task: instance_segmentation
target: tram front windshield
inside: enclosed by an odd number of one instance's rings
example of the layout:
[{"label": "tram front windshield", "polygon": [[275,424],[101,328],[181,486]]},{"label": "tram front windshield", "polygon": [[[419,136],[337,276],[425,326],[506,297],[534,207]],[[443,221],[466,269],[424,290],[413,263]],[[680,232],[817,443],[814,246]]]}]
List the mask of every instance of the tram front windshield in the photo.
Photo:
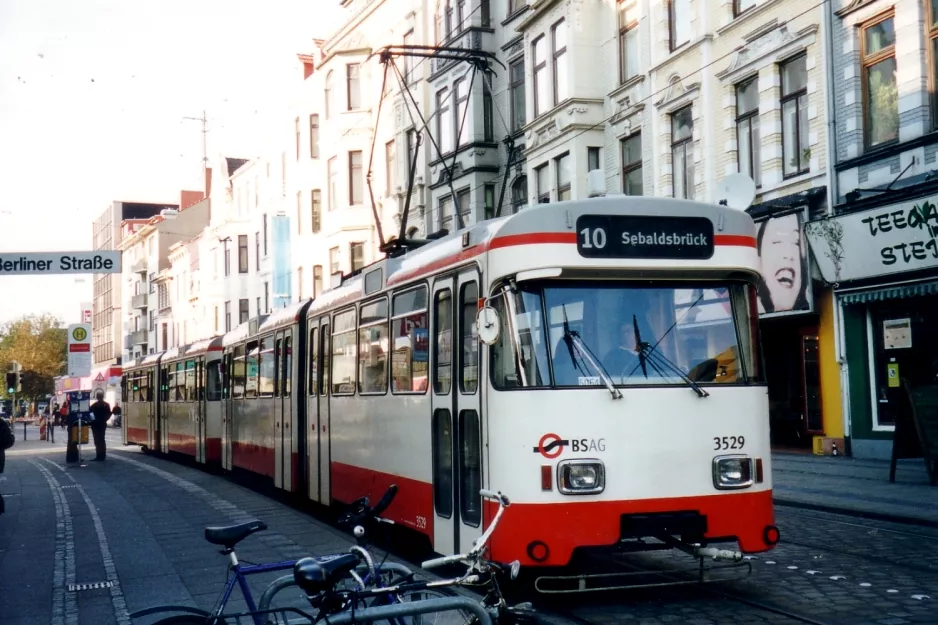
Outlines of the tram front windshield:
[{"label": "tram front windshield", "polygon": [[[598,281],[567,282],[557,280],[521,283],[513,293],[506,285],[490,299],[503,323],[497,342],[492,346],[492,380],[495,388],[603,386],[602,373],[589,363],[599,363],[615,386],[686,385],[689,379],[702,384],[747,384],[761,380],[756,350],[757,328],[752,285],[739,282],[702,282],[698,283]],[[584,357],[581,346],[588,349],[592,358]],[[570,341],[577,334],[580,341]]]}]

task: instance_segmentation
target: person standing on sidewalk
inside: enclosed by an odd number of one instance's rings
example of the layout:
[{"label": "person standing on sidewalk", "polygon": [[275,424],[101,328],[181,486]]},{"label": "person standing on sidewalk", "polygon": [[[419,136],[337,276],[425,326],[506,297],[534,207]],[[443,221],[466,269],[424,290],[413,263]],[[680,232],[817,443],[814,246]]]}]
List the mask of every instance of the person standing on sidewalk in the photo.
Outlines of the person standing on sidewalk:
[{"label": "person standing on sidewalk", "polygon": [[96,394],[96,399],[95,403],[91,405],[90,409],[94,419],[91,426],[96,452],[96,457],[91,460],[96,461],[105,461],[106,449],[105,436],[107,425],[107,421],[111,414],[111,407],[104,399],[104,393],[99,390]]},{"label": "person standing on sidewalk", "polygon": [[[0,475],[5,471],[5,450],[13,446],[15,442],[15,437],[9,424],[4,418],[0,417]],[[0,497],[0,514],[5,513],[5,504],[1,494]]]}]

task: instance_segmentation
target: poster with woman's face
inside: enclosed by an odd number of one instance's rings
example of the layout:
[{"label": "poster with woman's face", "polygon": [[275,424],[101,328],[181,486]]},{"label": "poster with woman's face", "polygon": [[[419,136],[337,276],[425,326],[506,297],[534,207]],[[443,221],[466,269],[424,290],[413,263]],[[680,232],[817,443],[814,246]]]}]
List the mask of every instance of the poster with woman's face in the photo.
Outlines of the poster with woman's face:
[{"label": "poster with woman's face", "polygon": [[773,217],[757,222],[757,246],[761,264],[762,279],[759,285],[759,312],[761,316],[806,313],[812,312],[813,306],[806,242],[803,235],[804,210]]}]

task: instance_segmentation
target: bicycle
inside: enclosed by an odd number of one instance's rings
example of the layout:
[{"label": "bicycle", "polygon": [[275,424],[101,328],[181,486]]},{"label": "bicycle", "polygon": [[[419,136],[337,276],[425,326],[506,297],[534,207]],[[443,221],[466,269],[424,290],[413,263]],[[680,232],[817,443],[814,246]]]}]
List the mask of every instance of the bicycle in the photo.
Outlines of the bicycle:
[{"label": "bicycle", "polygon": [[[283,583],[284,578],[277,579],[269,585],[256,603],[246,578],[253,575],[294,568],[298,559],[265,564],[242,564],[237,557],[235,546],[248,537],[269,527],[263,521],[253,520],[235,525],[205,528],[205,538],[209,543],[222,546],[221,554],[228,557],[230,574],[220,598],[212,611],[182,605],[163,605],[142,609],[129,615],[131,619],[167,612],[182,613],[160,619],[152,625],[224,625],[231,619],[251,616],[254,625],[270,625],[269,615],[279,611],[269,609],[275,595],[289,586],[296,585],[290,575],[290,584]],[[372,509],[366,496],[354,502],[355,513],[343,515],[339,523],[356,523],[354,530],[358,544],[351,547],[349,552],[307,558],[324,564],[342,563],[345,573],[342,577],[351,577],[358,588],[374,587],[380,584],[385,573],[406,576],[411,574],[410,568],[394,563],[382,563],[377,567],[366,547],[368,533],[365,528],[372,520],[381,519],[380,515],[392,502],[398,490],[396,485],[392,485]],[[240,589],[248,608],[248,613],[224,615],[223,612],[237,585]]]},{"label": "bicycle", "polygon": [[[487,560],[482,556],[486,546],[510,501],[504,494],[482,489],[480,493],[483,498],[498,501],[499,508],[492,522],[468,553],[432,559],[424,562],[421,567],[428,569],[456,563],[466,564],[467,570],[464,575],[451,579],[416,581],[401,581],[377,588],[361,588],[353,590],[338,590],[338,584],[347,575],[351,562],[338,560],[319,562],[311,558],[303,558],[294,566],[294,582],[306,593],[311,605],[319,611],[313,622],[324,620],[330,625],[343,625],[347,623],[386,621],[394,625],[408,625],[412,622],[404,617],[438,613],[457,613],[456,622],[466,625],[516,625],[539,622],[538,615],[529,602],[509,607],[498,583],[499,575],[506,575],[515,580],[520,572],[520,563],[515,561],[508,565]],[[448,589],[453,586],[476,587],[484,590],[482,601],[476,601],[460,596]],[[413,594],[427,592],[440,595],[435,599],[413,599]]]}]

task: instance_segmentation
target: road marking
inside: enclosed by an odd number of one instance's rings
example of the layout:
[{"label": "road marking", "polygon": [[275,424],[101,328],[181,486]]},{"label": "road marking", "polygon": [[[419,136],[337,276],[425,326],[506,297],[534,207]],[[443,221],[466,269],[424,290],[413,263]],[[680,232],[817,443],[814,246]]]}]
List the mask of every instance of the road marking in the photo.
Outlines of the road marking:
[{"label": "road marking", "polygon": [[131,621],[114,562],[111,553],[101,518],[96,508],[84,489],[82,485],[78,484],[71,474],[67,473],[62,467],[47,459],[43,458],[43,460],[61,471],[70,480],[76,484],[76,488],[82,497],[92,518],[105,570],[106,580],[110,583],[109,590],[115,618],[119,625],[130,625]]},{"label": "road marking", "polygon": [[48,470],[32,458],[27,461],[37,468],[46,480],[52,492],[56,518],[56,529],[52,597],[52,612],[51,625],[78,625],[78,611],[76,594],[65,592],[66,584],[75,584],[75,571],[74,538],[71,513],[68,503],[55,478]]}]

